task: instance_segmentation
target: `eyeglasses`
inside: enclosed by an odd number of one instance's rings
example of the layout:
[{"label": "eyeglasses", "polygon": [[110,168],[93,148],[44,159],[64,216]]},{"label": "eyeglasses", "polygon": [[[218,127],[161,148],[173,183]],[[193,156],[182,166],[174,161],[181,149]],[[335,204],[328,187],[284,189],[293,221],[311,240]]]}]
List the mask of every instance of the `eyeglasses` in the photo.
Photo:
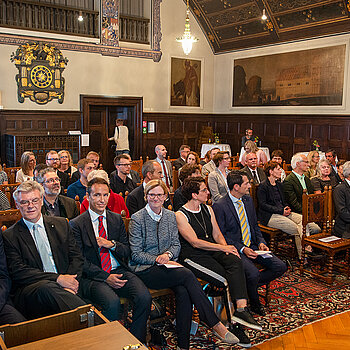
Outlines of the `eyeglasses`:
[{"label": "eyeglasses", "polygon": [[124,164],[117,164],[117,166],[130,166],[131,168],[132,164],[130,163],[126,163]]},{"label": "eyeglasses", "polygon": [[157,199],[161,199],[164,195],[165,194],[155,194],[151,193],[153,194],[147,194],[148,197],[152,199],[159,198]]},{"label": "eyeglasses", "polygon": [[59,161],[59,158],[49,158],[46,160],[55,161]]},{"label": "eyeglasses", "polygon": [[67,158],[69,157],[65,155],[61,155],[63,156],[60,156],[60,158]]},{"label": "eyeglasses", "polygon": [[40,202],[41,198],[35,198],[31,200],[22,200],[18,203],[22,206],[29,206],[30,202],[32,205],[36,205]]},{"label": "eyeglasses", "polygon": [[45,183],[50,184],[57,183],[55,182],[60,183],[61,181],[61,179],[57,177],[58,178],[52,178],[45,181]]}]

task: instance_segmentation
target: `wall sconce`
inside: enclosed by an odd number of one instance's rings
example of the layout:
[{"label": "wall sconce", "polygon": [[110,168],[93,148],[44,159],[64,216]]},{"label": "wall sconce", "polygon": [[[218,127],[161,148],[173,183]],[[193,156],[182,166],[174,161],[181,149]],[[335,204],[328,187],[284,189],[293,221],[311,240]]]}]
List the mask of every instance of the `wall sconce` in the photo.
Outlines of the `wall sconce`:
[{"label": "wall sconce", "polygon": [[265,21],[266,19],[267,21],[266,11],[267,10],[263,9],[263,15],[262,13],[261,19]]},{"label": "wall sconce", "polygon": [[78,21],[81,22],[84,20],[82,13],[82,11],[79,11]]}]

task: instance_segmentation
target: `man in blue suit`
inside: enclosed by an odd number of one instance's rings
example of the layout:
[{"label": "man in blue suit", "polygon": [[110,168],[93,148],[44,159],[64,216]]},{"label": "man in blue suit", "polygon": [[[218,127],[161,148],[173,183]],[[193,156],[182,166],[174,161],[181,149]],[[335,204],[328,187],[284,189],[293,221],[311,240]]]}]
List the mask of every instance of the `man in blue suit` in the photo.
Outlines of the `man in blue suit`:
[{"label": "man in blue suit", "polygon": [[[214,212],[221,231],[223,234],[228,244],[235,246],[240,253],[246,274],[247,288],[250,301],[251,310],[260,315],[266,315],[260,303],[257,289],[260,286],[270,282],[283,274],[287,269],[286,264],[271,253],[267,253],[260,255],[255,251],[259,250],[268,252],[269,250],[258,226],[254,204],[252,199],[249,195],[249,189],[251,186],[247,177],[244,172],[238,171],[231,171],[227,177],[227,181],[230,192],[213,205]],[[265,268],[260,272],[255,263],[262,265]]]}]

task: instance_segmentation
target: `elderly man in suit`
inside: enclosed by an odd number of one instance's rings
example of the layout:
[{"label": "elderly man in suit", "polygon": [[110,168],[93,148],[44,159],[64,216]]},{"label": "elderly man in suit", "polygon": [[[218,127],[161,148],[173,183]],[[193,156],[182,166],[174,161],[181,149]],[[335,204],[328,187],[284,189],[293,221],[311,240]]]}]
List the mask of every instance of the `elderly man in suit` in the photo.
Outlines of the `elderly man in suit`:
[{"label": "elderly man in suit", "polygon": [[176,159],[173,163],[173,165],[175,168],[175,170],[179,170],[186,162],[186,158],[191,150],[189,145],[181,145],[179,149],[179,151],[180,157]]},{"label": "elderly man in suit", "polygon": [[[246,275],[247,288],[250,301],[251,311],[264,316],[265,312],[260,303],[257,288],[269,282],[284,274],[287,269],[286,264],[271,253],[268,248],[259,228],[253,201],[249,194],[250,183],[244,172],[240,171],[231,171],[227,177],[228,188],[230,192],[213,205],[213,207],[218,224],[228,244],[234,245],[240,254]],[[264,270],[261,271],[256,267],[255,262],[263,266]],[[257,252],[257,250],[261,251],[262,255]]]},{"label": "elderly man in suit", "polygon": [[5,251],[10,275],[13,283],[12,290],[15,306],[28,318],[34,318],[70,310],[86,304],[77,294],[83,267],[83,258],[75,242],[74,236],[66,219],[57,217],[50,217],[41,215],[41,208],[43,204],[43,187],[35,181],[26,181],[19,186],[13,195],[17,208],[21,211],[22,219],[5,231],[3,235]]},{"label": "elderly man in suit", "polygon": [[343,166],[344,181],[335,188],[333,195],[334,203],[336,211],[336,215],[334,227],[334,233],[338,236],[344,238],[350,239],[350,161],[347,161]]},{"label": "elderly man in suit", "polygon": [[163,145],[157,145],[155,148],[155,152],[157,156],[154,160],[158,162],[161,166],[162,167],[163,175],[162,179],[163,181],[169,189],[172,189],[172,166],[170,162],[171,161],[166,160],[166,156],[167,152],[166,147]]},{"label": "elderly man in suit", "polygon": [[92,301],[92,303],[102,308],[104,315],[111,320],[118,320],[120,316],[120,297],[130,298],[133,302],[133,319],[130,332],[142,342],[146,342],[146,323],[150,312],[151,302],[151,297],[148,290],[141,280],[128,269],[127,262],[130,255],[129,243],[124,224],[120,215],[106,210],[110,191],[108,182],[101,178],[93,178],[88,184],[87,191],[89,203],[89,209],[74,220],[70,221],[77,243],[84,255],[83,279],[81,288],[83,296]]},{"label": "elderly man in suit", "polygon": [[40,171],[36,177],[36,181],[42,185],[44,189],[44,193],[43,204],[41,211],[43,215],[63,217],[69,220],[74,218],[79,215],[79,211],[76,204],[75,200],[66,196],[60,195],[61,190],[60,179],[54,169],[49,167]]},{"label": "elderly man in suit", "polygon": [[262,168],[258,167],[257,157],[256,153],[252,152],[247,154],[246,159],[246,166],[241,170],[245,172],[247,176],[249,181],[253,180],[254,184],[256,184],[257,185],[266,180],[266,176]]}]

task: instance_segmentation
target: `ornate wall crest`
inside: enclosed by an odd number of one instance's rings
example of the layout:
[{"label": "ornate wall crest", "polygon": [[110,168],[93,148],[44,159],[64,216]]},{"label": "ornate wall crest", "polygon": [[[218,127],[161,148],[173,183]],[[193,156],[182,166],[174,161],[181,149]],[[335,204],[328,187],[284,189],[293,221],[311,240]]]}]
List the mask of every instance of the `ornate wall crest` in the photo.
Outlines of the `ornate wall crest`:
[{"label": "ornate wall crest", "polygon": [[60,50],[55,47],[45,43],[39,42],[21,44],[16,51],[11,56],[11,62],[14,62],[19,72],[16,76],[18,89],[17,93],[19,102],[23,103],[26,97],[32,101],[42,105],[47,103],[53,99],[58,99],[58,102],[62,104],[64,99],[64,86],[65,80],[62,76],[63,71],[68,61],[62,54]]}]

